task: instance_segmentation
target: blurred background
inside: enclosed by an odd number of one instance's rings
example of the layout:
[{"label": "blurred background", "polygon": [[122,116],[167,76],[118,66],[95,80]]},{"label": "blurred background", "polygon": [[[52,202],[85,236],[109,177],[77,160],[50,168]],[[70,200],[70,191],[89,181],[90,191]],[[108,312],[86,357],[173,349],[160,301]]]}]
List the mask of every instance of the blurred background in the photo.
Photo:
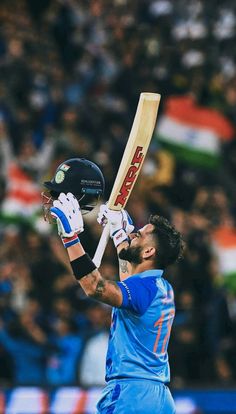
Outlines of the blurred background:
[{"label": "blurred background", "polygon": [[[178,265],[168,269],[166,276],[175,289],[176,313],[169,349],[172,376],[171,383],[179,414],[236,412],[236,142],[235,137],[236,115],[236,3],[232,0],[221,2],[214,0],[1,0],[0,9],[0,326],[0,413],[42,413],[75,414],[92,413],[104,381],[105,358],[110,320],[110,307],[87,299],[71,275],[69,263],[55,229],[44,221],[41,209],[42,182],[52,177],[58,164],[71,157],[84,157],[98,163],[106,179],[104,201],[108,199],[132,124],[140,92],[144,91],[161,93],[162,97],[157,126],[148,155],[127,208],[138,227],[144,226],[151,212],[166,216],[183,235],[187,247],[185,257]],[[93,255],[101,233],[95,211],[85,216],[86,230],[81,237],[87,251]],[[110,242],[100,271],[108,278],[117,280],[118,268],[114,249]]]}]

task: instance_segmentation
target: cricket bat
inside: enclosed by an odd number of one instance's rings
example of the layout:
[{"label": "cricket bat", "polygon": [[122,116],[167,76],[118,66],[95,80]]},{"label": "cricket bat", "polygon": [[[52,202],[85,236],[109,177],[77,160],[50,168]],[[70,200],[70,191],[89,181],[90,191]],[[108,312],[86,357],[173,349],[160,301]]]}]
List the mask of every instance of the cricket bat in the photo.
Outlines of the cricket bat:
[{"label": "cricket bat", "polygon": [[[140,95],[136,113],[128,140],[121,162],[112,190],[107,204],[109,209],[118,211],[124,208],[132,191],[139,174],[147,152],[154,131],[161,95],[156,93],[149,93],[143,92]],[[107,224],[104,228],[94,256],[93,261],[99,269],[101,262],[107,244],[109,239],[109,227]]]}]

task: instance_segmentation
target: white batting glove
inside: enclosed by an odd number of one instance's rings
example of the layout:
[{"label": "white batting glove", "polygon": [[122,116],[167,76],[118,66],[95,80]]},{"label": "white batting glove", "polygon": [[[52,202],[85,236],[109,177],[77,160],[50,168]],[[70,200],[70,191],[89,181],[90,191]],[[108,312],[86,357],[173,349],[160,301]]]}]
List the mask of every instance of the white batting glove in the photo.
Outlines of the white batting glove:
[{"label": "white batting glove", "polygon": [[134,229],[133,221],[126,210],[115,211],[108,208],[106,204],[102,204],[100,208],[97,219],[98,223],[104,226],[108,223],[110,231],[110,237],[112,238],[115,245],[117,247],[124,241],[128,240],[128,236]]},{"label": "white batting glove", "polygon": [[62,239],[64,246],[68,247],[79,242],[78,234],[84,231],[83,223],[83,219],[81,211],[79,204],[77,200],[72,193],[60,193],[58,199],[53,202],[53,207],[50,208],[51,215],[57,220],[58,233]]},{"label": "white batting glove", "polygon": [[[109,215],[110,217],[110,222],[112,222],[112,225],[115,226],[117,225],[118,228],[123,228],[127,234],[129,234],[133,231],[135,227],[133,223],[132,219],[127,211],[123,209],[119,211],[112,210],[108,208],[106,204],[102,204],[100,207],[97,218],[98,223],[103,226],[107,224],[109,220]],[[116,219],[117,216],[117,221]]]}]

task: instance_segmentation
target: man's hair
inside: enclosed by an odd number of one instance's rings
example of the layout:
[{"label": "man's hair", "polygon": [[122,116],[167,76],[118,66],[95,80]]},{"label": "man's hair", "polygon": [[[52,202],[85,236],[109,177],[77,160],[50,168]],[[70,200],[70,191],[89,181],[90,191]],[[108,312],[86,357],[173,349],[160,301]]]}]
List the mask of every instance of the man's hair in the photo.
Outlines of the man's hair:
[{"label": "man's hair", "polygon": [[177,261],[182,258],[184,247],[184,243],[181,234],[171,225],[167,219],[161,216],[155,215],[151,215],[148,222],[154,226],[152,233],[157,241],[157,247],[156,264],[160,268],[165,269],[169,265]]}]

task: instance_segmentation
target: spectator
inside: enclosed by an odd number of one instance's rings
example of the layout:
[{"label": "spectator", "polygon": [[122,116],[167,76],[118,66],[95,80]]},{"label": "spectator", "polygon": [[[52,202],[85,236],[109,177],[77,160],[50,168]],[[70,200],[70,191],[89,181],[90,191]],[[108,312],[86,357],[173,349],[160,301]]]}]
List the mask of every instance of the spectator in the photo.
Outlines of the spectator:
[{"label": "spectator", "polygon": [[77,379],[77,369],[81,355],[83,343],[81,335],[77,332],[75,323],[71,319],[65,318],[57,318],[53,325],[53,332],[50,338],[50,342],[53,349],[50,354],[47,364],[46,374],[47,382],[50,385],[56,386],[67,385],[72,385],[76,383]]},{"label": "spectator", "polygon": [[45,382],[45,363],[47,351],[47,338],[45,334],[38,324],[33,319],[27,310],[22,312],[18,318],[6,329],[3,323],[1,321],[0,336],[0,341],[2,346],[11,356],[14,363],[13,372],[13,380],[14,384],[23,385],[40,385]]},{"label": "spectator", "polygon": [[80,382],[83,387],[89,387],[94,385],[101,386],[105,384],[105,374],[106,356],[109,333],[110,321],[110,308],[106,305],[99,303],[91,303],[87,311],[87,316],[92,326],[92,335],[88,338],[84,348],[79,371]]}]

